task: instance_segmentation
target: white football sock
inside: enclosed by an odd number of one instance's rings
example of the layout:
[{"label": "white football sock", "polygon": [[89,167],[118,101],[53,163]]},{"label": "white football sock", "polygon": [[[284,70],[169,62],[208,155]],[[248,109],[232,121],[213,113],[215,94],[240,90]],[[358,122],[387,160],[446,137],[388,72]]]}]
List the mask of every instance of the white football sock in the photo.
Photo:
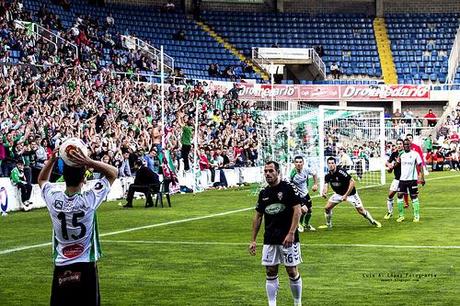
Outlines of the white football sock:
[{"label": "white football sock", "polygon": [[299,306],[301,305],[302,291],[302,279],[299,273],[296,278],[292,279],[291,277],[290,280],[290,286],[292,294],[294,301],[294,306]]},{"label": "white football sock", "polygon": [[268,300],[268,305],[271,306],[276,306],[277,290],[278,292],[279,284],[279,280],[278,275],[274,276],[267,276],[266,283],[266,289]]}]

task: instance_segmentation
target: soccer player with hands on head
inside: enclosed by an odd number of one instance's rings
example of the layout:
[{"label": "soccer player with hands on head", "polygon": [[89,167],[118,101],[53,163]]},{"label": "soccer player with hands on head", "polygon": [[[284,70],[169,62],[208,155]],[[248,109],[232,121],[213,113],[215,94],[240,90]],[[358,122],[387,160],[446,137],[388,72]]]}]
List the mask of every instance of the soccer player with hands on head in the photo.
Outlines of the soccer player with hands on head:
[{"label": "soccer player with hands on head", "polygon": [[[54,270],[50,305],[100,305],[99,282],[96,262],[100,256],[100,246],[97,225],[96,210],[105,199],[110,190],[110,187],[117,177],[117,168],[99,161],[93,160],[84,154],[78,147],[69,151],[65,159],[72,163],[74,167],[64,164],[63,175],[66,187],[64,191],[53,186],[49,181],[52,170],[58,158],[58,150],[56,149],[39,174],[38,181],[52,221],[53,230]],[[85,173],[87,168],[92,168],[102,174],[103,178],[96,181],[94,187],[87,191],[81,191],[85,181]]]}]

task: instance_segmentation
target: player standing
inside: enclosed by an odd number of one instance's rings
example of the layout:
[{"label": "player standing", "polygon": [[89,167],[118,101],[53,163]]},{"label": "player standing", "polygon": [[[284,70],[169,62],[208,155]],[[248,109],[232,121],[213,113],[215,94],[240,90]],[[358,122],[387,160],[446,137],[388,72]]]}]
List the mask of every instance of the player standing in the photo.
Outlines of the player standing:
[{"label": "player standing", "polygon": [[399,185],[399,181],[401,173],[400,155],[403,151],[403,140],[399,138],[396,142],[396,147],[390,156],[386,164],[390,172],[394,172],[394,178],[390,186],[389,191],[387,202],[387,209],[388,209],[387,213],[383,218],[387,220],[393,216],[393,209],[394,197],[398,190]]},{"label": "player standing", "polygon": [[301,155],[294,157],[294,162],[295,168],[291,172],[290,178],[292,183],[296,186],[301,198],[301,209],[302,213],[299,224],[298,228],[299,232],[304,232],[305,229],[312,231],[315,231],[315,228],[309,224],[312,214],[312,201],[308,189],[308,182],[309,176],[312,176],[314,181],[312,188],[312,191],[315,192],[318,190],[318,179],[315,171],[310,168],[304,168],[304,159]]},{"label": "player standing", "polygon": [[334,157],[328,157],[327,162],[329,171],[325,178],[325,184],[323,190],[322,197],[327,198],[328,187],[330,183],[334,193],[329,199],[325,207],[325,211],[326,225],[319,226],[320,229],[327,228],[332,228],[332,209],[338,204],[343,201],[347,201],[351,203],[361,215],[369,221],[369,222],[377,227],[381,227],[381,224],[373,218],[369,212],[365,209],[359,196],[355,188],[355,180],[348,174],[346,170],[337,166]]},{"label": "player standing", "polygon": [[290,183],[285,181],[281,181],[279,163],[272,161],[265,163],[264,174],[268,186],[260,192],[252,227],[252,238],[249,247],[250,254],[254,256],[256,253],[256,238],[262,222],[263,217],[265,220],[264,242],[262,254],[262,263],[266,268],[266,289],[269,306],[276,306],[276,297],[279,286],[278,271],[278,267],[280,263],[284,264],[290,280],[290,286],[294,301],[294,305],[301,306],[302,286],[302,281],[297,266],[302,262],[299,238],[297,228],[301,213],[301,200],[295,187]]},{"label": "player standing", "polygon": [[[81,167],[72,167],[64,165],[63,175],[66,185],[65,192],[53,188],[49,181],[50,175],[57,158],[57,151],[55,151],[38,176],[38,181],[53,224],[54,270],[50,305],[100,305],[99,284],[96,262],[100,256],[100,249],[97,225],[96,210],[110,191],[110,187],[117,177],[117,169],[110,165],[90,159],[79,150],[69,151],[69,158]],[[85,192],[81,191],[84,181],[84,175],[87,168],[92,168],[105,176],[96,183],[94,188]]]},{"label": "player standing", "polygon": [[419,154],[415,151],[411,150],[411,144],[409,139],[405,139],[403,143],[404,151],[400,154],[401,172],[398,191],[398,204],[399,216],[396,222],[401,222],[405,220],[405,214],[403,204],[403,194],[409,194],[412,201],[414,215],[413,222],[419,222],[420,218],[420,205],[418,197],[418,180],[423,185],[425,185],[424,175],[424,171],[417,171],[417,167],[422,166],[422,160]]}]

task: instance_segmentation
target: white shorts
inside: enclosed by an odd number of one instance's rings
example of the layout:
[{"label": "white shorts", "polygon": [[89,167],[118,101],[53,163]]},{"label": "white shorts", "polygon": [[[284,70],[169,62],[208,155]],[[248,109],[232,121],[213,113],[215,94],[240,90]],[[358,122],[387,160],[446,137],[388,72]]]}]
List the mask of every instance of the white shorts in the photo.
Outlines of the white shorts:
[{"label": "white shorts", "polygon": [[[352,204],[355,208],[359,208],[363,207],[362,201],[361,200],[357,192],[353,195],[350,195],[348,196],[346,201]],[[342,202],[342,197],[344,196],[335,193],[329,198],[329,202],[331,202],[335,204]]]},{"label": "white shorts", "polygon": [[262,265],[267,266],[275,266],[281,263],[289,267],[297,266],[302,262],[300,244],[301,243],[297,242],[292,245],[292,246],[288,248],[284,248],[283,245],[265,245],[265,243],[263,247],[262,258]]},{"label": "white shorts", "polygon": [[395,192],[399,191],[398,190],[399,184],[399,180],[395,179],[394,178],[390,186],[389,190]]}]

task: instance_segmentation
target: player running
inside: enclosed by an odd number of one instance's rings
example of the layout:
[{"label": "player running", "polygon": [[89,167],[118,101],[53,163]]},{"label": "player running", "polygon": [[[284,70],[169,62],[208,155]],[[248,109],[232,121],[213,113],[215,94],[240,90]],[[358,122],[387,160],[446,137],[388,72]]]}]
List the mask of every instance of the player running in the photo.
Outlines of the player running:
[{"label": "player running", "polygon": [[301,155],[294,157],[294,162],[295,168],[291,172],[290,177],[291,181],[297,188],[301,198],[301,207],[302,213],[298,227],[299,232],[304,232],[305,228],[307,230],[314,231],[316,230],[313,226],[309,224],[312,214],[312,201],[308,189],[308,182],[309,176],[312,176],[314,181],[312,188],[312,191],[315,192],[318,190],[318,179],[315,171],[308,167],[306,169],[304,166],[304,159]]},{"label": "player running", "polygon": [[403,203],[403,194],[409,194],[412,202],[414,215],[413,222],[419,222],[420,218],[420,205],[418,197],[418,180],[422,185],[425,185],[424,175],[424,171],[417,171],[417,167],[422,166],[422,160],[419,154],[415,151],[411,150],[411,142],[406,138],[403,143],[404,151],[400,155],[401,173],[398,190],[398,204],[399,216],[396,222],[403,222],[405,219],[405,213]]},{"label": "player running", "polygon": [[329,199],[325,207],[325,211],[326,225],[319,226],[320,229],[328,228],[332,228],[332,209],[338,204],[343,201],[348,201],[355,207],[357,211],[373,225],[380,228],[381,224],[373,218],[369,212],[365,209],[359,196],[355,188],[355,181],[347,172],[347,171],[337,166],[334,157],[328,157],[327,162],[329,171],[325,178],[325,184],[323,190],[322,196],[327,199],[328,185],[330,184],[334,192],[334,194]]},{"label": "player running", "polygon": [[394,173],[394,178],[390,186],[389,191],[387,202],[387,207],[388,211],[384,217],[386,220],[390,219],[393,215],[393,209],[394,197],[398,190],[399,185],[399,181],[401,173],[400,155],[403,151],[403,140],[399,138],[396,142],[396,147],[390,156],[386,164],[388,171]]}]

